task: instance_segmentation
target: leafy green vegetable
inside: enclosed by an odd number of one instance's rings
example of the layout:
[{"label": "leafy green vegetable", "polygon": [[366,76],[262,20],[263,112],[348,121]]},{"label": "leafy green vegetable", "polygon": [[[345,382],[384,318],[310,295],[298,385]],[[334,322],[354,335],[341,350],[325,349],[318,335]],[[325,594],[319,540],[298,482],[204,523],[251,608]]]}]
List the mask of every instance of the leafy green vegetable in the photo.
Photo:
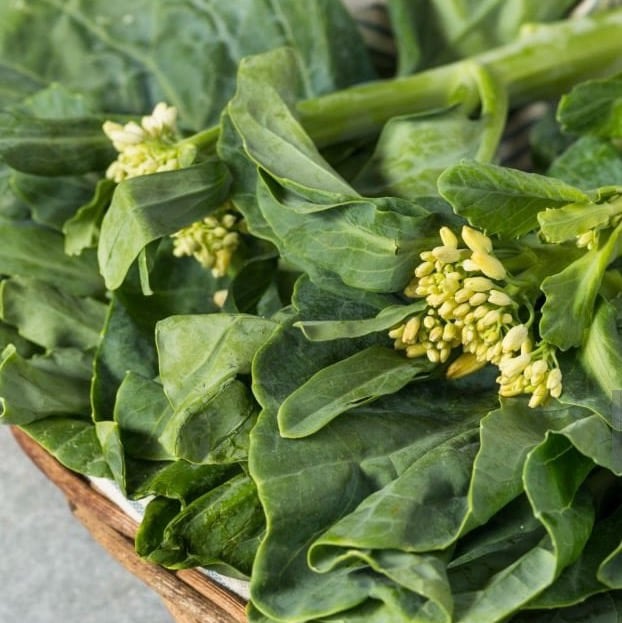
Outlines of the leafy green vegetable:
[{"label": "leafy green vegetable", "polygon": [[[135,543],[140,557],[172,569],[200,566],[250,581],[249,622],[430,623],[497,623],[501,621],[606,621],[619,619],[622,549],[620,542],[622,338],[620,95],[620,8],[581,19],[566,13],[575,2],[389,0],[388,11],[395,37],[397,77],[375,82],[370,55],[345,5],[335,0],[139,1],[34,0],[0,7],[0,422],[19,426],[71,470],[111,479],[128,499],[149,499]],[[534,133],[538,173],[498,164],[512,138],[507,111],[544,99],[550,112],[561,95],[556,121],[550,113]],[[162,171],[158,159],[181,149],[193,154],[193,162],[171,157]]]}]

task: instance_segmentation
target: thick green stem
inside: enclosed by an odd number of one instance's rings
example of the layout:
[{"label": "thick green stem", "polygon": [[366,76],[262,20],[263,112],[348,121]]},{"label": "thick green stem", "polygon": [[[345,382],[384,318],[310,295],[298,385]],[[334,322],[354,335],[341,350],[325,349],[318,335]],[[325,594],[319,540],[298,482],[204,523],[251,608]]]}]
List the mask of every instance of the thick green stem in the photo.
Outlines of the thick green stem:
[{"label": "thick green stem", "polygon": [[533,27],[514,43],[491,50],[467,60],[436,68],[407,77],[363,84],[299,103],[298,109],[302,123],[313,139],[321,146],[375,133],[393,116],[420,112],[452,105],[473,79],[468,66],[475,62],[485,67],[506,90],[512,105],[519,105],[529,101],[556,97],[567,91],[577,82],[622,70],[622,10],[618,9],[596,17],[571,20]]}]

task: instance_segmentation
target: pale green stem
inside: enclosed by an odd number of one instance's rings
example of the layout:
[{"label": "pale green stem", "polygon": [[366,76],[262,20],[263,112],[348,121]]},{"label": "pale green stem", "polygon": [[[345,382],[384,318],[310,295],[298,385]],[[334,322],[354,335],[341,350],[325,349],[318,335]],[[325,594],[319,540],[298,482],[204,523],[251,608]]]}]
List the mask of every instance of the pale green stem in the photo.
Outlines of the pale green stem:
[{"label": "pale green stem", "polygon": [[[297,108],[303,126],[320,147],[379,132],[386,121],[395,116],[435,110],[459,103],[471,103],[482,87],[482,76],[489,75],[488,80],[500,86],[512,106],[560,96],[580,81],[622,71],[622,8],[596,16],[569,20],[532,27],[514,42],[467,59],[404,77],[366,83],[300,102]],[[214,146],[218,138],[219,128],[214,126],[185,139],[183,143],[193,143],[202,150]],[[474,64],[485,71],[478,73],[473,71]]]}]

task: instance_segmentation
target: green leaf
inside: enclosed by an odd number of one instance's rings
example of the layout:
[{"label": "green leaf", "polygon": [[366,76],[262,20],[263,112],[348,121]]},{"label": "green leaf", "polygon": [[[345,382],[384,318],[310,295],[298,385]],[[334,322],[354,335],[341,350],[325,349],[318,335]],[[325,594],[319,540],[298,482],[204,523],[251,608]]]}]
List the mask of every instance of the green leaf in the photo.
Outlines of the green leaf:
[{"label": "green leaf", "polygon": [[101,448],[95,432],[95,427],[93,423],[82,419],[59,417],[50,417],[19,426],[23,430],[64,466],[81,474],[93,477],[104,477],[109,478],[111,474],[103,457]]},{"label": "green leaf", "polygon": [[60,231],[64,222],[71,217],[81,204],[88,200],[93,191],[93,181],[85,177],[71,176],[47,177],[16,173],[12,176],[11,185],[14,193],[30,207],[34,221]]},{"label": "green leaf", "polygon": [[374,318],[369,318],[349,320],[305,320],[296,322],[294,326],[300,328],[307,339],[314,341],[324,341],[336,339],[361,337],[376,332],[387,330],[397,325],[408,317],[424,310],[426,305],[422,300],[408,305],[393,305],[383,308]]},{"label": "green leaf", "polygon": [[394,350],[379,346],[372,346],[324,368],[318,372],[286,398],[279,409],[277,416],[281,435],[288,438],[298,438],[313,434],[343,412],[375,400],[381,396],[394,393],[419,376],[426,374],[432,366],[427,360],[411,360]]},{"label": "green leaf", "polygon": [[[264,518],[253,481],[247,476],[241,474],[233,477],[194,500],[173,517],[173,506],[159,502],[159,512],[165,511],[164,521],[160,520],[160,531],[165,523],[161,543],[151,535],[146,535],[146,530],[153,529],[148,523],[141,533],[141,555],[174,568],[201,566],[239,577],[249,576],[256,548],[264,530]],[[150,522],[153,527],[154,518],[151,513]],[[156,550],[149,551],[156,544]]]},{"label": "green leaf", "polygon": [[112,180],[104,178],[98,181],[94,194],[90,200],[78,208],[72,216],[62,225],[62,231],[65,236],[65,252],[69,255],[79,255],[85,249],[96,246],[103,216],[112,198],[116,185]]},{"label": "green leaf", "polygon": [[176,458],[166,450],[160,439],[162,434],[172,417],[172,410],[160,384],[154,381],[142,377],[134,372],[130,371],[126,375],[117,391],[113,414],[114,420],[118,425],[122,444],[126,454],[134,458],[157,461],[170,460]]},{"label": "green leaf", "polygon": [[0,238],[2,242],[0,249],[0,274],[38,279],[47,282],[60,289],[74,295],[89,296],[101,294],[105,288],[98,272],[95,253],[87,252],[76,258],[70,258],[64,253],[63,237],[58,233],[30,222],[20,221],[10,222],[0,218]]},{"label": "green leaf", "polygon": [[51,355],[35,356],[30,359],[25,359],[18,354],[14,347],[10,346],[5,349],[0,360],[0,404],[2,408],[0,415],[0,422],[4,423],[22,425],[51,416],[74,416],[89,418],[90,408],[88,397],[91,372],[91,358],[74,349],[61,350]]},{"label": "green leaf", "polygon": [[574,87],[571,92],[563,96],[558,107],[558,119],[565,131],[576,134],[589,134],[607,138],[614,138],[622,136],[622,74],[609,78],[586,81]]},{"label": "green leaf", "polygon": [[[292,112],[292,108],[302,91],[300,67],[292,49],[282,48],[264,54],[245,59],[240,65],[237,92],[227,108],[228,115],[243,139],[245,149],[250,159],[285,186],[313,200],[316,196],[315,189],[321,189],[323,195],[329,195],[333,204],[357,196],[356,192],[329,167]],[[321,210],[321,204],[310,209]]]},{"label": "green leaf", "polygon": [[579,138],[554,160],[547,171],[547,175],[560,179],[569,184],[587,191],[598,187],[614,185],[622,185],[622,157],[619,151],[610,141],[587,135]]},{"label": "green leaf", "polygon": [[116,397],[116,393],[128,370],[141,375],[146,378],[154,378],[157,373],[157,359],[151,323],[145,321],[140,309],[131,305],[127,305],[117,297],[113,297],[109,306],[101,340],[95,355],[91,393],[91,398],[94,421],[113,420],[113,413]]},{"label": "green leaf", "polygon": [[223,385],[239,374],[250,374],[251,363],[256,352],[266,341],[276,326],[273,321],[250,315],[209,314],[170,317],[159,322],[156,329],[156,340],[159,357],[160,374],[164,390],[175,411],[198,408],[205,404]]},{"label": "green leaf", "polygon": [[241,381],[233,380],[226,383],[218,392],[197,409],[178,410],[162,431],[160,438],[163,445],[171,449],[171,453],[177,458],[196,463],[229,463],[248,460],[249,433],[255,422],[258,408],[248,388]]},{"label": "green leaf", "polygon": [[98,256],[101,272],[109,289],[116,289],[121,285],[131,265],[148,243],[177,231],[220,207],[227,197],[230,181],[228,170],[221,161],[209,161],[184,169],[132,178],[121,183],[115,190],[110,207],[102,221],[98,251]]},{"label": "green leaf", "polygon": [[519,237],[538,227],[537,214],[545,209],[560,207],[573,203],[588,203],[589,197],[581,191],[559,180],[495,165],[472,162],[462,162],[446,170],[439,179],[439,193],[450,202],[457,213],[467,218],[470,223],[484,230],[489,234],[496,234],[505,238]]},{"label": "green leaf", "polygon": [[622,214],[622,202],[607,202],[599,204],[572,204],[556,209],[547,209],[539,213],[537,217],[542,233],[548,242],[557,243],[568,241],[592,229],[596,229],[606,226],[612,218]]},{"label": "green leaf", "polygon": [[622,225],[619,225],[600,246],[587,251],[583,256],[573,262],[560,272],[544,279],[541,288],[546,297],[540,322],[540,333],[545,340],[563,350],[583,344],[593,317],[596,298],[606,270],[611,261],[617,256],[618,239],[622,233]]},{"label": "green leaf", "polygon": [[276,187],[262,176],[258,183],[256,198],[262,214],[273,230],[281,256],[309,274],[313,281],[323,283],[329,278],[338,279],[347,286],[374,292],[393,292],[404,287],[408,280],[419,253],[428,248],[438,235],[438,219],[418,206],[396,198],[358,199],[342,204],[324,207],[323,211],[311,214],[298,214],[294,206],[298,199]]},{"label": "green leaf", "polygon": [[0,282],[0,317],[6,322],[17,327],[20,334],[25,338],[48,349],[72,347],[88,350],[93,348],[98,344],[106,313],[106,305],[91,298],[79,297],[62,292],[46,283],[24,278],[12,278]]},{"label": "green leaf", "polygon": [[398,68],[399,75],[405,75],[429,67],[443,64],[482,52],[487,49],[513,41],[519,34],[520,28],[526,23],[550,21],[563,17],[573,4],[572,0],[559,0],[543,3],[532,0],[523,0],[510,6],[502,0],[463,0],[448,2],[441,0],[389,0],[388,5],[391,23],[395,31],[399,63]]},{"label": "green leaf", "polygon": [[[610,400],[614,392],[622,389],[622,338],[619,327],[619,309],[603,300],[598,307],[588,331],[587,336],[580,354],[580,360],[586,370],[593,380],[599,385]],[[619,422],[615,428],[619,428]],[[605,414],[609,418],[610,414]]]},{"label": "green leaf", "polygon": [[102,131],[103,119],[97,118],[69,119],[46,119],[13,113],[3,112],[0,116],[0,155],[9,166],[24,173],[46,176],[72,175],[104,170],[115,158],[116,153],[110,141]]},{"label": "green leaf", "polygon": [[[11,3],[0,6],[0,22],[3,26],[0,41],[0,55],[5,65],[13,69],[11,82],[19,92],[31,90],[27,78],[36,84],[58,81],[68,88],[82,93],[100,110],[139,114],[150,111],[157,102],[165,101],[177,108],[184,125],[196,131],[218,122],[218,116],[235,89],[235,70],[242,57],[286,44],[295,48],[305,70],[305,82],[310,96],[374,77],[360,34],[341,3],[325,0],[304,7],[296,0],[223,2],[186,3],[161,0],[129,6],[121,0],[88,0],[69,5],[62,0],[34,0],[26,11]],[[181,31],[188,34],[183,46],[176,35]]]}]

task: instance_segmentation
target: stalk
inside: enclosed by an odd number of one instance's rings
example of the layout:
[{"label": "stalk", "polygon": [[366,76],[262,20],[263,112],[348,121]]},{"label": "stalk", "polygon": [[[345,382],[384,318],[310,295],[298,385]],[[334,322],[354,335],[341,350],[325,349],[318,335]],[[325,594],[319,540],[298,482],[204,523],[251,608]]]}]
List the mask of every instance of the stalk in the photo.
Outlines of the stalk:
[{"label": "stalk", "polygon": [[506,92],[513,106],[536,100],[557,97],[568,91],[573,85],[583,80],[611,74],[622,69],[622,9],[617,9],[597,16],[574,19],[549,24],[526,27],[522,36],[515,42],[457,62],[408,76],[359,85],[298,103],[298,111],[303,126],[319,146],[377,133],[388,119],[395,116],[423,112],[452,105],[464,97],[464,91],[474,89],[471,67],[475,63],[485,68]]}]

